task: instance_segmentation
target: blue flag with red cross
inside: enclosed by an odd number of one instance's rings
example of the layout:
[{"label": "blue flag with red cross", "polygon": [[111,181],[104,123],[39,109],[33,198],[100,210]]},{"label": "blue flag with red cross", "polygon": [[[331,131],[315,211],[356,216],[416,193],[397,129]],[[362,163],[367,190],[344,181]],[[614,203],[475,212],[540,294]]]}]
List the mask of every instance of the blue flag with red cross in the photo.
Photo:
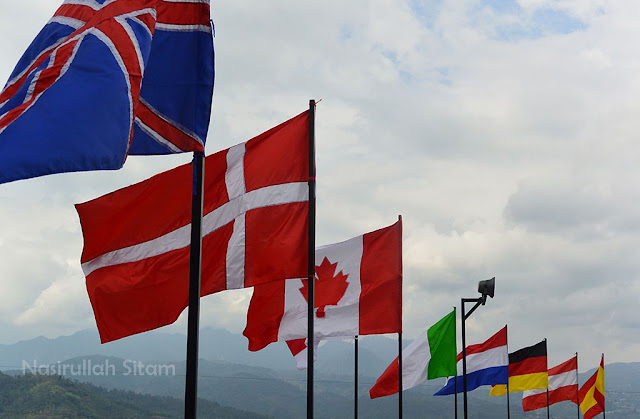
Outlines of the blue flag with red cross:
[{"label": "blue flag with red cross", "polygon": [[0,96],[0,183],[57,173],[121,168],[128,155],[150,155],[203,151],[210,118],[214,75],[213,33],[208,0],[66,0],[37,36],[19,61]]}]

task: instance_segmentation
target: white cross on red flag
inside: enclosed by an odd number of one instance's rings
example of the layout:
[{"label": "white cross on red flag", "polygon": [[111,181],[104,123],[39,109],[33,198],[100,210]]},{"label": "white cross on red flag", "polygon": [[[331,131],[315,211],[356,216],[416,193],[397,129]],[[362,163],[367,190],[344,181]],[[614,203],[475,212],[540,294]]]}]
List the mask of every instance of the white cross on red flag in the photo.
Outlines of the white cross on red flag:
[{"label": "white cross on red flag", "polygon": [[[228,289],[243,288],[274,281],[307,276],[309,173],[309,112],[307,111],[251,140],[207,157],[205,163],[204,197],[202,228],[202,296]],[[76,206],[80,218],[85,242],[81,262],[102,343],[173,323],[187,306],[188,292],[192,178],[192,165],[184,165],[104,196]]]}]

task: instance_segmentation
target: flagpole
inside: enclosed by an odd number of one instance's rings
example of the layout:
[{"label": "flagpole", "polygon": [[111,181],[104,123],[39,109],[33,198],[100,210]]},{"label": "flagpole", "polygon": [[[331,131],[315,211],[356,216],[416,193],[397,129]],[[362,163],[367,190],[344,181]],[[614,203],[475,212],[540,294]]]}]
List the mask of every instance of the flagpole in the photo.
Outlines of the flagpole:
[{"label": "flagpole", "polygon": [[398,332],[398,358],[399,370],[398,401],[398,419],[402,419],[403,411],[403,403],[402,392],[403,388],[402,371],[402,332]]},{"label": "flagpole", "polygon": [[508,379],[507,381],[507,418],[510,419],[510,401],[509,386]]},{"label": "flagpole", "polygon": [[194,152],[193,161],[192,211],[191,226],[190,259],[189,290],[187,349],[185,395],[185,419],[191,419],[196,418],[197,406],[198,353],[199,339],[199,323],[202,255],[201,251],[202,237],[201,230],[203,206],[204,166],[204,152]]},{"label": "flagpole", "polygon": [[[547,403],[547,419],[550,419],[550,415],[549,396],[549,385],[547,381],[547,389],[546,393]],[[545,350],[547,350],[547,338],[544,339],[545,343]],[[548,376],[548,360],[547,362],[547,378]]]},{"label": "flagpole", "polygon": [[[468,418],[467,390],[466,361],[466,337],[465,322],[466,318],[465,309],[465,301],[464,297],[461,301],[461,309],[462,321],[461,325],[462,341],[462,349],[463,357],[462,355],[463,383],[463,415],[464,419]],[[456,385],[457,383],[457,376],[456,378]]]},{"label": "flagpole", "polygon": [[[457,391],[457,362],[456,364],[456,373],[454,377],[454,419],[458,419],[458,413],[457,396],[458,392]],[[453,307],[454,311],[456,311],[456,307],[454,305]],[[456,356],[457,354],[457,349],[456,351]]]},{"label": "flagpole", "polygon": [[580,385],[579,384],[578,365],[578,352],[576,352],[576,381],[577,385],[576,390],[577,414],[578,414],[577,418],[580,419],[580,406],[579,393],[579,389]]},{"label": "flagpole", "polygon": [[[403,393],[402,354],[402,276],[399,282],[400,293],[399,306],[400,326],[400,330],[398,334],[398,356],[399,370],[398,405],[399,413],[398,418],[402,419],[403,415]],[[400,267],[401,276],[403,271],[402,256],[402,233],[400,233],[400,238],[399,242],[400,250],[399,254],[400,256]],[[402,221],[402,216],[398,214],[398,222],[401,223]]]},{"label": "flagpole", "polygon": [[359,338],[357,334],[354,338],[355,338],[355,355],[354,378],[354,418],[357,419],[358,417],[358,346]]},{"label": "flagpole", "polygon": [[603,409],[603,419],[606,419],[606,383],[604,383],[604,381],[606,377],[605,372],[604,353],[602,353],[602,357],[603,377],[603,390],[604,394],[603,395],[604,402]]},{"label": "flagpole", "polygon": [[307,366],[307,419],[313,419],[314,401],[313,395],[314,379],[314,319],[315,315],[314,311],[315,265],[315,236],[316,214],[316,182],[315,178],[316,174],[315,157],[315,114],[316,102],[313,99],[309,101],[309,176],[308,184],[309,188],[308,219],[308,309]]},{"label": "flagpole", "polygon": [[[510,419],[510,399],[509,378],[509,374],[508,372],[507,383],[506,387],[507,389],[507,418]],[[508,325],[505,325],[505,329],[507,336],[507,353],[509,353],[508,346]],[[507,368],[509,369],[509,362]]]},{"label": "flagpole", "polygon": [[454,375],[454,418],[457,419],[458,419],[457,398],[457,373],[455,377]]}]

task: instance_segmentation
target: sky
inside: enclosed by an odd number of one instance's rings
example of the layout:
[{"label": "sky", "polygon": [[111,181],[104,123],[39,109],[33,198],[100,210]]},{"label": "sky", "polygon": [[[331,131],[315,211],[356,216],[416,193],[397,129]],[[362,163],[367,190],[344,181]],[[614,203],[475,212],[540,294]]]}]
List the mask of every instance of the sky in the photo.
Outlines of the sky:
[{"label": "sky", "polygon": [[[549,365],[560,363],[579,351],[581,371],[596,366],[603,351],[609,362],[640,361],[640,276],[640,145],[636,142],[640,126],[640,53],[633,45],[640,36],[640,3],[624,0],[327,0],[322,2],[276,1],[212,2],[212,17],[215,23],[216,75],[212,115],[206,151],[210,154],[244,141],[307,109],[309,99],[323,100],[317,106],[317,245],[341,241],[393,223],[401,213],[404,221],[404,337],[413,338],[467,298],[477,297],[477,281],[496,277],[495,296],[467,320],[467,343],[479,343],[508,323],[510,351],[548,339]],[[83,235],[73,206],[191,160],[189,155],[129,158],[120,171],[54,175],[0,185],[0,343],[6,344],[43,335],[50,338],[96,327],[80,265]],[[1,1],[0,7],[0,79],[5,82],[24,50],[61,3],[56,0]],[[251,290],[237,290],[203,298],[200,325],[242,332]],[[185,315],[165,330],[186,333]]]}]

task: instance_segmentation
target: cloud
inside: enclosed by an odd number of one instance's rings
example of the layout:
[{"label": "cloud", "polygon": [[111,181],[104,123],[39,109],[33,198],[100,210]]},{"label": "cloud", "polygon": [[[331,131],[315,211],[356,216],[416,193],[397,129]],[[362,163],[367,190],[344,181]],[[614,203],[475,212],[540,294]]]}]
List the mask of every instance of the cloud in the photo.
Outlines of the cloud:
[{"label": "cloud", "polygon": [[[477,281],[497,276],[496,297],[475,313],[468,323],[469,342],[479,342],[509,322],[511,347],[525,346],[547,336],[554,361],[562,362],[578,350],[588,366],[605,350],[612,361],[636,361],[638,324],[630,320],[638,300],[638,202],[640,150],[637,145],[640,83],[640,58],[629,49],[628,39],[637,39],[639,4],[621,0],[420,1],[328,1],[310,4],[277,0],[267,3],[220,2],[212,5],[216,31],[216,88],[207,153],[211,153],[247,139],[306,109],[309,98],[323,99],[317,108],[318,244],[337,242],[392,223],[402,214],[405,223],[404,332],[409,338],[440,318],[463,298],[476,296]],[[0,186],[0,328],[6,341],[92,325],[78,263],[82,246],[74,205],[190,160],[190,156],[130,158],[122,171],[58,175]],[[4,7],[0,22],[0,76],[6,78],[23,50],[53,11],[52,2],[31,0]],[[202,324],[242,330],[250,291],[223,293],[203,299]],[[185,331],[184,317],[171,329]],[[523,36],[509,36],[509,27],[521,30]]]}]

